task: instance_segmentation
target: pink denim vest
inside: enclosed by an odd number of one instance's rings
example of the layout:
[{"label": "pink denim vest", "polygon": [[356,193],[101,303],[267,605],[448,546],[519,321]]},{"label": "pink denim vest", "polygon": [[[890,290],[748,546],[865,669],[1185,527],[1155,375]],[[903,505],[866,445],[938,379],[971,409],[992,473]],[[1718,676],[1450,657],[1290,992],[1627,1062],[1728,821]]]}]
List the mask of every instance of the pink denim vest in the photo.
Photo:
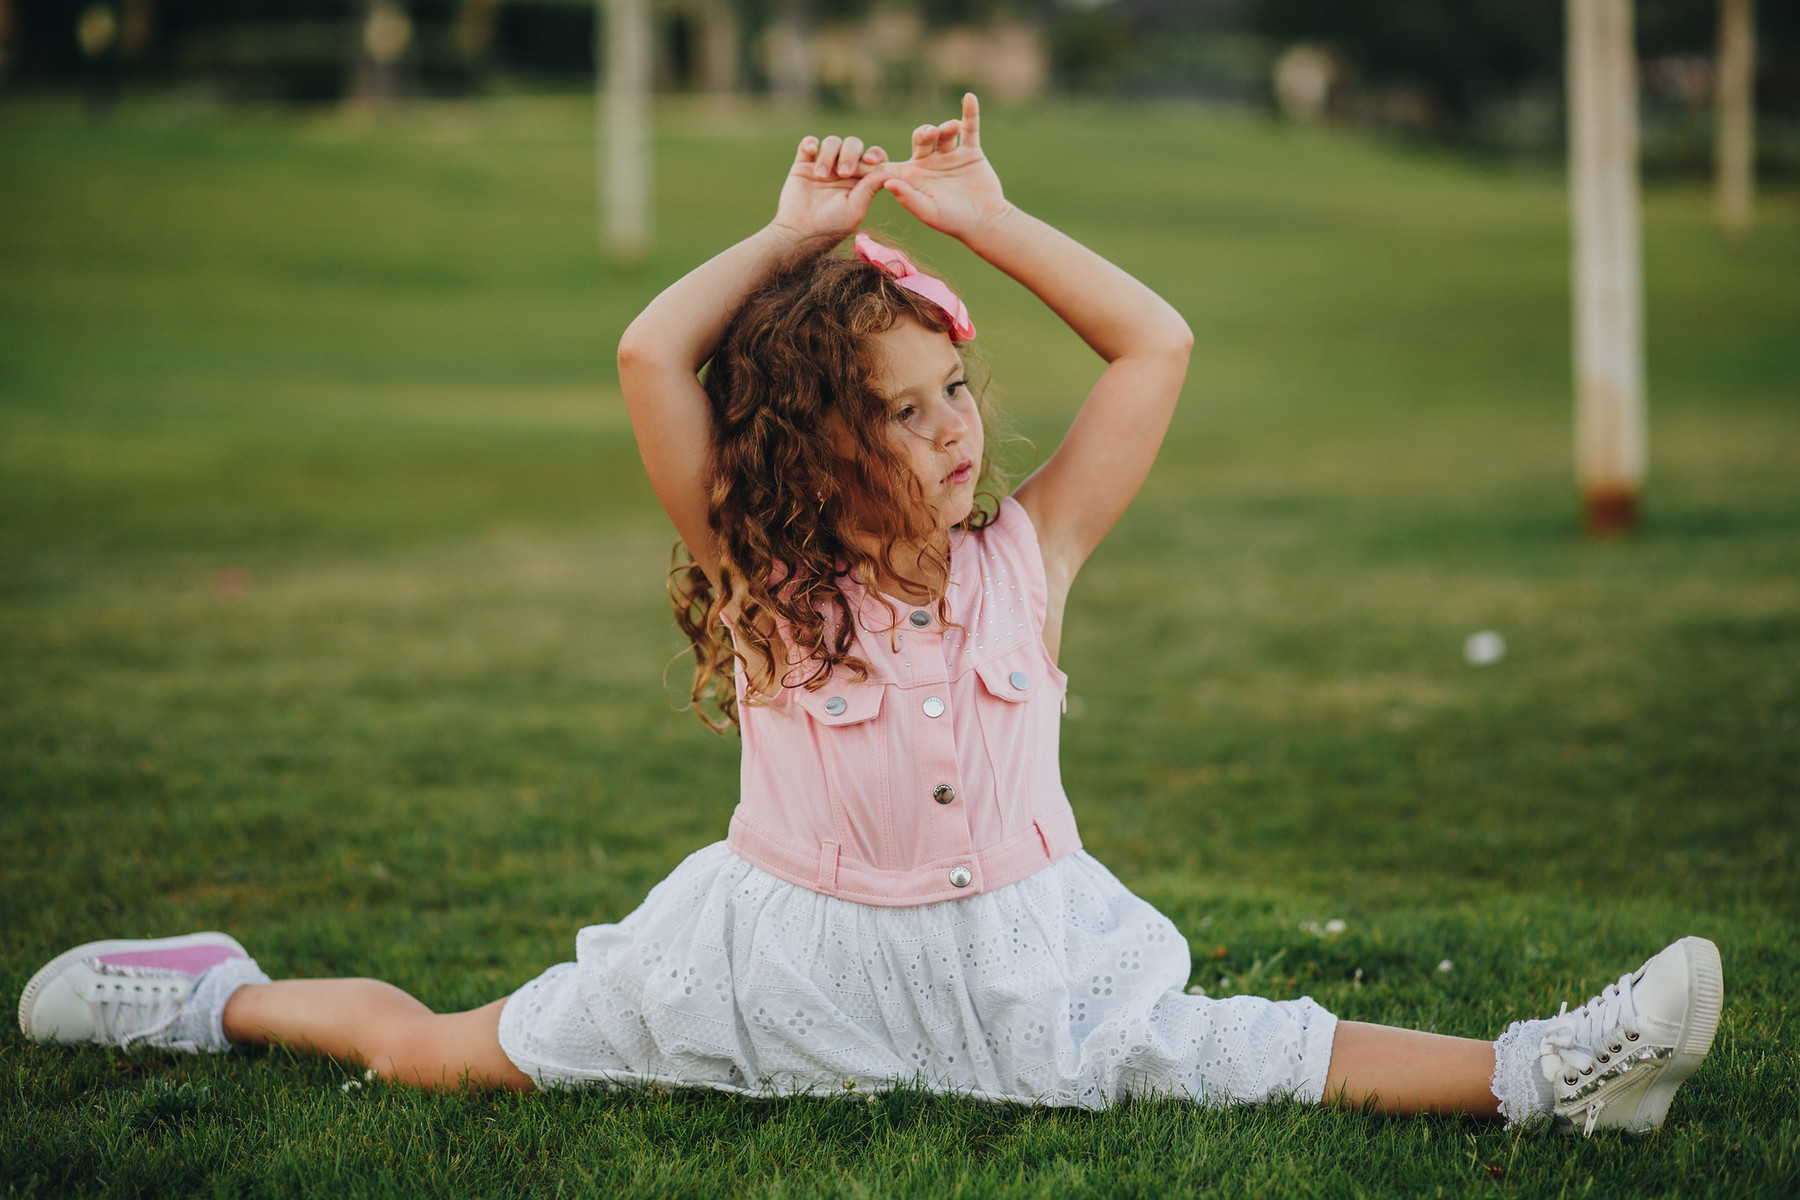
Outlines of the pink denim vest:
[{"label": "pink denim vest", "polygon": [[819,689],[789,688],[767,703],[747,704],[738,678],[743,743],[741,795],[726,839],[733,852],[767,872],[810,889],[866,904],[901,907],[959,898],[1009,885],[1081,847],[1060,774],[1057,741],[1067,682],[1042,643],[1048,589],[1035,532],[1023,507],[1007,498],[993,524],[975,534],[954,533],[947,605],[955,625],[944,627],[933,610],[895,602],[891,617],[881,599],[863,593],[854,653],[870,665],[869,680],[857,684],[842,668]]}]

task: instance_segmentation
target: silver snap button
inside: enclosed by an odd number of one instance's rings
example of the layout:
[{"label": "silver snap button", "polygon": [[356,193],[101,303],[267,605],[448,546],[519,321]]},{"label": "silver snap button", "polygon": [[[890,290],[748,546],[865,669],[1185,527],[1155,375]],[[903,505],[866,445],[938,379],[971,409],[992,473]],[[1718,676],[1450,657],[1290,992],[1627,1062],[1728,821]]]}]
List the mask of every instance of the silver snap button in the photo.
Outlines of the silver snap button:
[{"label": "silver snap button", "polygon": [[843,698],[834,696],[827,699],[824,707],[827,714],[835,716],[844,713],[847,707],[847,701]]},{"label": "silver snap button", "polygon": [[947,783],[941,783],[935,787],[932,794],[935,801],[941,805],[947,805],[955,799],[955,788]]},{"label": "silver snap button", "polygon": [[914,626],[921,627],[927,626],[930,622],[931,618],[928,612],[920,611],[911,612],[909,619]]},{"label": "silver snap button", "polygon": [[941,698],[933,696],[924,700],[922,706],[924,714],[929,718],[936,718],[942,715],[947,707]]},{"label": "silver snap button", "polygon": [[1025,690],[1029,685],[1029,677],[1025,672],[1016,670],[1010,673],[1009,680],[1012,686],[1018,690]]},{"label": "silver snap button", "polygon": [[969,886],[972,881],[972,874],[966,866],[958,866],[951,869],[949,873],[949,881],[954,887],[961,888]]}]

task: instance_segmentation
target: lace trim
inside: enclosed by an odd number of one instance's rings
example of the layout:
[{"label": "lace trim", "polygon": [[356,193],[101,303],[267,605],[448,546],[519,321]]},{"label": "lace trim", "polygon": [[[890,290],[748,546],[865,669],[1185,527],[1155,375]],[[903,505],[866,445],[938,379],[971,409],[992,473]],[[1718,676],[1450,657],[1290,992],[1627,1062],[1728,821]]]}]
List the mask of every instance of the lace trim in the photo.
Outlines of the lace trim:
[{"label": "lace trim", "polygon": [[1533,1020],[1513,1022],[1495,1042],[1495,1067],[1490,1086],[1507,1129],[1523,1126],[1550,1115],[1555,1105],[1552,1089],[1539,1064],[1540,1048],[1550,1021]]}]

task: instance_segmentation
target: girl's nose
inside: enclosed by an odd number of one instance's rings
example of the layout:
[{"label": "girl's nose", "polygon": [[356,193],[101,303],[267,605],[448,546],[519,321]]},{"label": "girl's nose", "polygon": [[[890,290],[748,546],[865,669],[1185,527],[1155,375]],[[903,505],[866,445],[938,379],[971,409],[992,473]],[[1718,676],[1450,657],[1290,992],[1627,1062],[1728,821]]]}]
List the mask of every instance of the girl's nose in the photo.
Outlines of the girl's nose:
[{"label": "girl's nose", "polygon": [[947,406],[939,427],[937,440],[939,445],[945,448],[953,446],[968,433],[968,424],[960,412],[953,406]]}]

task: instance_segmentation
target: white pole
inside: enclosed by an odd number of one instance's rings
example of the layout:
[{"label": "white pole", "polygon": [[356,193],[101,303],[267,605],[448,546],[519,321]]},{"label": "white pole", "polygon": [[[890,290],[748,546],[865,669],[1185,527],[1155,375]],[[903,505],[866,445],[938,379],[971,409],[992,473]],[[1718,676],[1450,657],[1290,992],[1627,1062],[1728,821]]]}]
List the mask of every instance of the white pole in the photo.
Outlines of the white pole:
[{"label": "white pole", "polygon": [[603,0],[599,61],[604,64],[604,85],[599,94],[597,124],[602,150],[600,155],[601,243],[616,263],[627,266],[641,262],[648,254],[652,237],[650,140],[649,133],[652,46],[645,0]]},{"label": "white pole", "polygon": [[1716,204],[1719,223],[1728,236],[1740,237],[1751,227],[1754,191],[1754,94],[1755,58],[1753,0],[1721,0],[1716,101]]},{"label": "white pole", "polygon": [[1643,311],[1638,171],[1637,89],[1631,0],[1567,0],[1574,334],[1576,466],[1587,530],[1601,536],[1627,533],[1636,526],[1647,458],[1642,331]]}]

